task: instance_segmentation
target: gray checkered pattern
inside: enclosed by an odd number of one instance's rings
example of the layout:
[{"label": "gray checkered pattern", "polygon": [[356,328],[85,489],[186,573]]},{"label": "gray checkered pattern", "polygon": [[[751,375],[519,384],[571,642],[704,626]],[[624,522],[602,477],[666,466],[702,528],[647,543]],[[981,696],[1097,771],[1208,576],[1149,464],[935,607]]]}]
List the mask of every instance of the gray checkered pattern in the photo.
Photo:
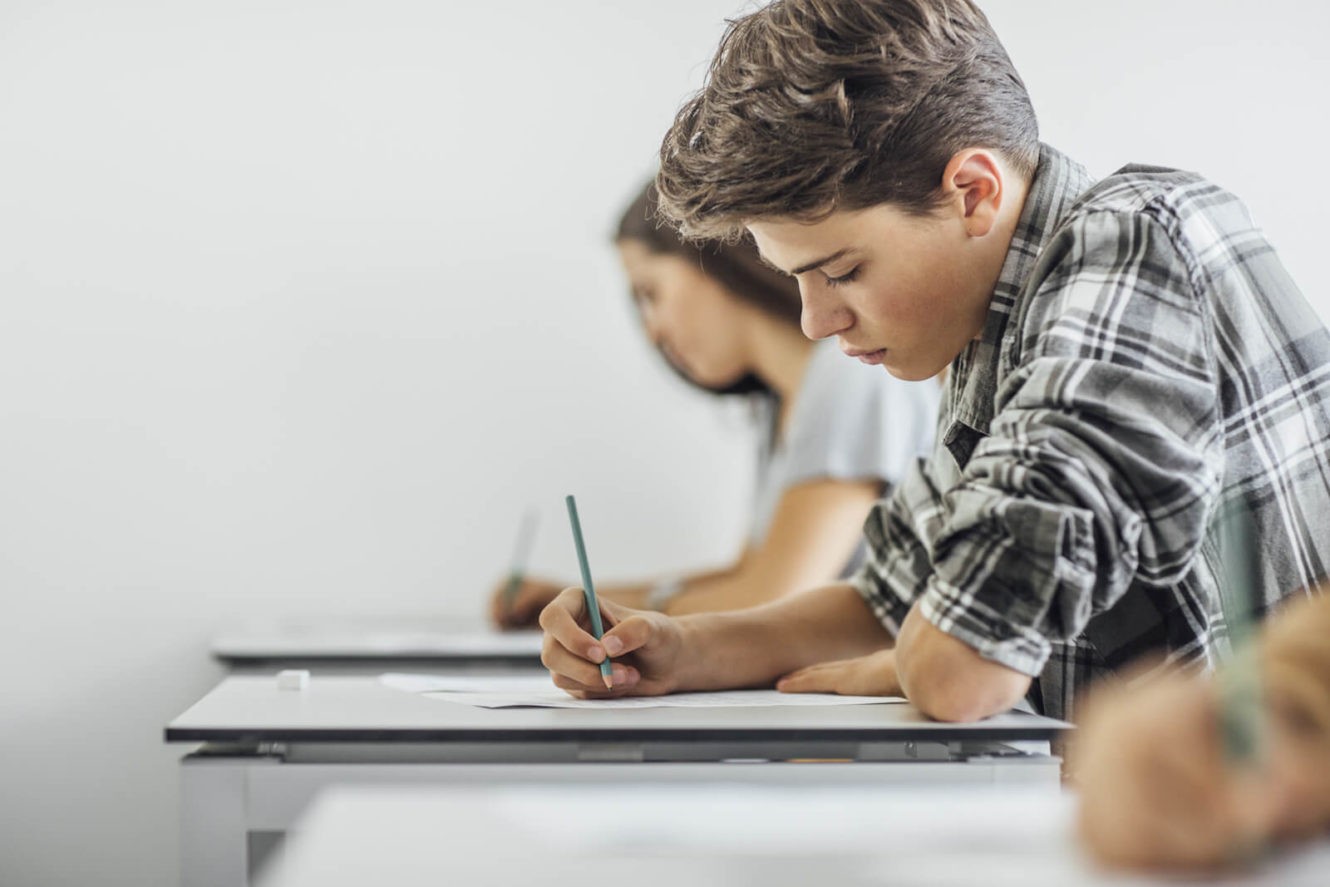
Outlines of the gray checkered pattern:
[{"label": "gray checkered pattern", "polygon": [[1255,527],[1261,584],[1250,602],[1254,617],[1330,573],[1330,337],[1236,197],[1191,173],[1131,165],[1096,183],[1071,160],[1045,146],[982,333],[951,366],[934,452],[866,520],[870,557],[852,581],[893,634],[916,599],[924,618],[988,658],[1035,677],[1029,700],[1050,717],[1072,717],[1074,697],[1087,683],[1146,653],[1206,668],[1229,651],[1219,589],[1221,556],[1213,519],[1220,507],[1247,509]]}]

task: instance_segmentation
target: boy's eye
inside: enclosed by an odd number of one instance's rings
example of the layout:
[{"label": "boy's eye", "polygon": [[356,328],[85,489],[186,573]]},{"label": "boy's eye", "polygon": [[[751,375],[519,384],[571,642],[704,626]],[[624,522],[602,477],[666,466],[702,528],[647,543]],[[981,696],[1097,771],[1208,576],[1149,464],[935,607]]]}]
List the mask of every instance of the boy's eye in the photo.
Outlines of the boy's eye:
[{"label": "boy's eye", "polygon": [[858,275],[860,267],[856,266],[845,273],[838,276],[826,275],[828,285],[833,287],[853,281]]}]

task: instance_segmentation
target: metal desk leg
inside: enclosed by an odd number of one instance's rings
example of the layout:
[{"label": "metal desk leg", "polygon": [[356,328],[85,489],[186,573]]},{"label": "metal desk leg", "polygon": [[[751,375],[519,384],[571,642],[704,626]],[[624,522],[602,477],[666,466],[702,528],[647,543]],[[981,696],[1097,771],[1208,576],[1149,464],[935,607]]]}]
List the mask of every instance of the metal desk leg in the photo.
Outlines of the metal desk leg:
[{"label": "metal desk leg", "polygon": [[189,755],[180,764],[180,862],[182,887],[245,887],[248,883],[248,838],[246,818],[247,788],[247,771],[255,762],[241,758],[211,758]]}]

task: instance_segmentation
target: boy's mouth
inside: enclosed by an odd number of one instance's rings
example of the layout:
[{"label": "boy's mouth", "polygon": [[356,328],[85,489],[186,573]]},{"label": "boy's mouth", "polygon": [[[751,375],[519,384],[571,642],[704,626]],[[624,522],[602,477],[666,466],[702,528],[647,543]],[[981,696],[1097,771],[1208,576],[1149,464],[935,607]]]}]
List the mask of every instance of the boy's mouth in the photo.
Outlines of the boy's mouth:
[{"label": "boy's mouth", "polygon": [[879,365],[882,363],[886,353],[886,349],[879,349],[871,351],[846,350],[845,353],[849,356],[855,358],[868,365]]}]

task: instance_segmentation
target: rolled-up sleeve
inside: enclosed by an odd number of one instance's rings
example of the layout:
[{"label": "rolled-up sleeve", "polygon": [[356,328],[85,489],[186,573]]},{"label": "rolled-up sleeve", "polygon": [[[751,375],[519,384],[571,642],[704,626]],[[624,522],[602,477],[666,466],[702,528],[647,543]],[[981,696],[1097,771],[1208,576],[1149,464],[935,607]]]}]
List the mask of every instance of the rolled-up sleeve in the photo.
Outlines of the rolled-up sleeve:
[{"label": "rolled-up sleeve", "polygon": [[900,625],[913,602],[922,591],[931,572],[932,552],[929,543],[941,525],[942,505],[930,462],[921,461],[915,464],[885,500],[879,502],[870,512],[864,524],[867,554],[864,562],[850,580],[880,622],[894,635],[898,634]]},{"label": "rolled-up sleeve", "polygon": [[[1054,642],[1074,639],[1093,616],[1113,605],[1133,581],[1163,584],[1175,581],[1190,567],[1202,542],[1221,485],[1223,459],[1214,355],[1188,261],[1168,233],[1167,221],[1142,213],[1100,212],[1079,217],[1052,236],[1019,302],[1010,335],[1018,337],[1008,352],[990,425],[949,490],[935,490],[931,518],[912,517],[908,500],[875,514],[884,545],[905,541],[903,529],[912,527],[916,536],[905,549],[873,557],[855,581],[880,617],[897,623],[916,599],[923,618],[988,658],[1028,675],[1039,675]],[[908,570],[921,570],[912,583],[902,579]]]}]

